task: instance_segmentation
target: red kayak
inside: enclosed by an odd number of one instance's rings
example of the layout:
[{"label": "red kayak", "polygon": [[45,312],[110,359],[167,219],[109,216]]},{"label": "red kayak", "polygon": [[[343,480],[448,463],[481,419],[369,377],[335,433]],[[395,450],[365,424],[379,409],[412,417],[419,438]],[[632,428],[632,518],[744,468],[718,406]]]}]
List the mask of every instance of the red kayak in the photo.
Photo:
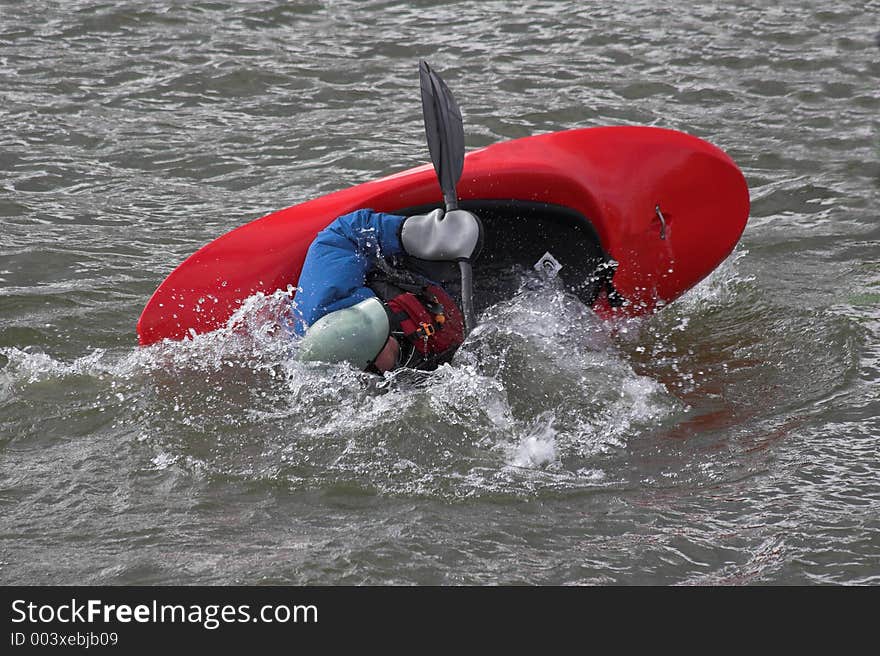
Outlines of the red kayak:
[{"label": "red kayak", "polygon": [[[516,264],[532,267],[547,251],[563,266],[559,273],[568,288],[603,316],[648,314],[677,298],[716,268],[733,250],[745,227],[749,212],[749,192],[741,171],[726,153],[701,139],[676,131],[647,127],[604,127],[563,131],[504,142],[467,153],[458,190],[461,207],[477,212],[485,227],[485,249],[475,265],[475,285],[479,287],[481,267]],[[318,198],[259,218],[212,241],[180,264],[151,296],[137,324],[138,341],[144,346],[164,339],[177,340],[221,328],[246,298],[258,292],[267,294],[296,285],[306,252],[316,234],[338,216],[365,207],[384,212],[407,214],[442,205],[442,195],[433,166],[428,164]]]}]

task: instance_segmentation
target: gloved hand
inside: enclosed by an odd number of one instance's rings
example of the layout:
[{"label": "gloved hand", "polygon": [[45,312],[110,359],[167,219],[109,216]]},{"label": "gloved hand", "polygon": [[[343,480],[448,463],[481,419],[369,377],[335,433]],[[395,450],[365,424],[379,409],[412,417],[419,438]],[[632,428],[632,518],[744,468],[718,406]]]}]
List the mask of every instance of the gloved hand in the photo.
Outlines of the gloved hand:
[{"label": "gloved hand", "polygon": [[475,215],[465,210],[454,210],[447,212],[439,208],[427,214],[410,216],[403,222],[401,230],[401,243],[408,256],[430,261],[455,261],[476,259],[482,247],[483,228],[481,223]]}]

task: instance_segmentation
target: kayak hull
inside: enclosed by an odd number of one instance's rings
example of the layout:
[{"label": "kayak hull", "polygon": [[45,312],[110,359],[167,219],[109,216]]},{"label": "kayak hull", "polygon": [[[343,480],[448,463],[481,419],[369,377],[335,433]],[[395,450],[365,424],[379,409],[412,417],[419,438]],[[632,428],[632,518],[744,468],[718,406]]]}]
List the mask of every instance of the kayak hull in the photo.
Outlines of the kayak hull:
[{"label": "kayak hull", "polygon": [[[647,314],[676,299],[716,268],[733,250],[745,227],[749,212],[748,186],[740,170],[726,153],[709,143],[685,133],[653,127],[603,127],[563,131],[504,142],[467,153],[458,192],[461,201],[499,201],[566,208],[587,221],[602,250],[616,265],[612,286],[623,302],[615,308],[603,292],[592,305],[602,316]],[[165,339],[177,340],[221,328],[245,299],[255,293],[295,287],[307,250],[315,235],[338,216],[365,207],[384,212],[442,204],[442,195],[433,167],[429,164],[323,196],[267,215],[235,229],[206,245],[180,264],[156,290],[143,310],[137,325],[138,340],[143,346]]]}]

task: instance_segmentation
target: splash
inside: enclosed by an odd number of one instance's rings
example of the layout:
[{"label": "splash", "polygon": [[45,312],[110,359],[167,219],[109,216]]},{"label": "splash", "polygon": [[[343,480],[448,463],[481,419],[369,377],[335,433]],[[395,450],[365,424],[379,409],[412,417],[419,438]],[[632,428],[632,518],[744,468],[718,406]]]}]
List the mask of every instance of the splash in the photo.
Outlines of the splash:
[{"label": "splash", "polygon": [[701,309],[721,306],[730,303],[743,286],[753,283],[756,279],[754,275],[746,275],[740,271],[742,261],[750,254],[740,243],[727,258],[703,280],[677,300],[674,305],[684,314],[689,314]]},{"label": "splash", "polygon": [[556,283],[525,274],[512,298],[490,305],[452,363],[431,372],[395,371],[380,378],[343,365],[298,362],[295,357],[298,341],[280,327],[290,303],[290,292],[251,296],[221,330],[180,341],[121,351],[97,350],[68,364],[45,354],[4,348],[3,389],[24,389],[78,375],[91,381],[94,406],[112,414],[114,423],[153,451],[145,470],[178,471],[190,476],[221,476],[290,487],[361,488],[374,493],[456,499],[492,494],[528,495],[545,488],[572,490],[610,484],[597,460],[624,448],[630,440],[680,408],[662,384],[638,374],[617,347],[610,327]]},{"label": "splash", "polygon": [[555,462],[557,458],[556,431],[553,426],[554,417],[546,415],[538,418],[535,432],[522,438],[512,451],[509,464],[515,467],[539,467]]}]

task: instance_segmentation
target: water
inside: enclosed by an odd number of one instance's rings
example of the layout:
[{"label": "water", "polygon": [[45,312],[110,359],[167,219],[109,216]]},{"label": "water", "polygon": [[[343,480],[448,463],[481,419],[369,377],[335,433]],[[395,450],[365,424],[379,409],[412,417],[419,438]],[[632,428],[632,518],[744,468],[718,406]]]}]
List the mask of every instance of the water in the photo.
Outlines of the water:
[{"label": "water", "polygon": [[[767,584],[877,584],[880,580],[880,222],[878,2],[715,3],[479,2],[158,2],[5,0],[0,7],[0,578],[3,584]],[[753,206],[747,230],[732,257],[696,289],[652,318],[609,325],[555,288],[511,271],[516,294],[492,305],[453,365],[428,376],[403,373],[381,380],[342,368],[299,364],[264,322],[285,299],[254,297],[230,328],[189,342],[139,349],[133,326],[147,298],[175,265],[207,241],[262,214],[426,161],[417,84],[417,58],[425,57],[445,76],[464,110],[468,148],[547,131],[595,125],[647,124],[686,130],[729,151],[748,178]]]}]

